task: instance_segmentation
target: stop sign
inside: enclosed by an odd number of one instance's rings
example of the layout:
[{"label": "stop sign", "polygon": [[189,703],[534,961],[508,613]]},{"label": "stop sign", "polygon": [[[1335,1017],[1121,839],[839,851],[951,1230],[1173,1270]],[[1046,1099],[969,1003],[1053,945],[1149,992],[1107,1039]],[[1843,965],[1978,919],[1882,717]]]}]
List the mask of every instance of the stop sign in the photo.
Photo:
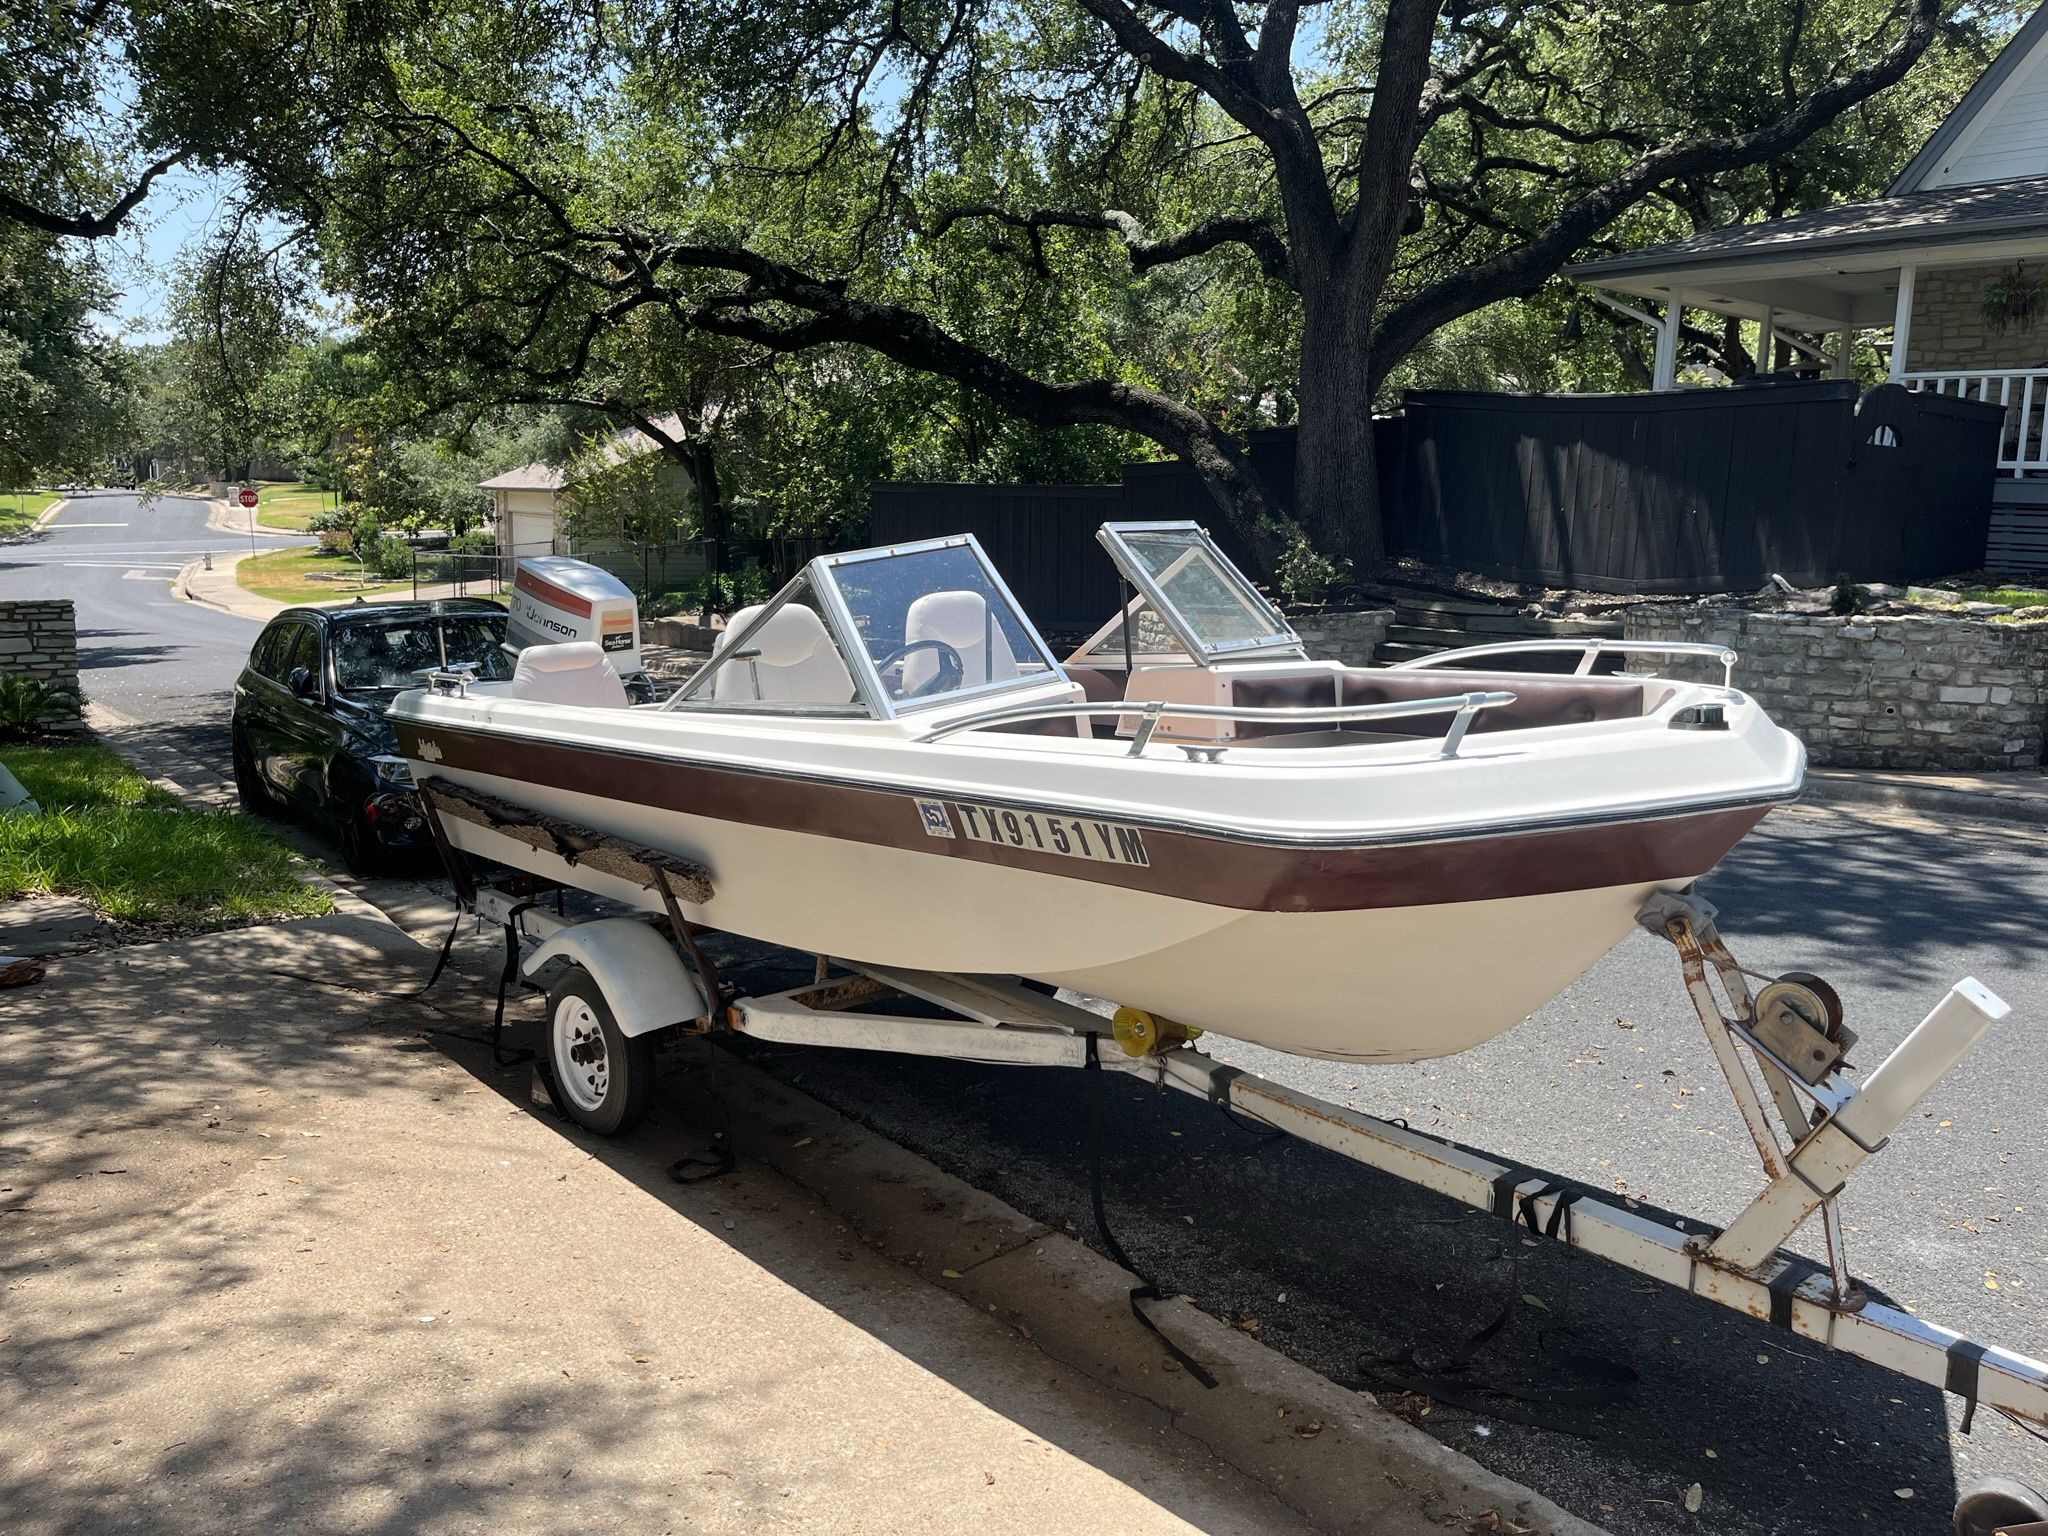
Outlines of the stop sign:
[{"label": "stop sign", "polygon": [[239,492],[239,504],[246,508],[254,508],[258,503],[258,491],[247,487]]}]

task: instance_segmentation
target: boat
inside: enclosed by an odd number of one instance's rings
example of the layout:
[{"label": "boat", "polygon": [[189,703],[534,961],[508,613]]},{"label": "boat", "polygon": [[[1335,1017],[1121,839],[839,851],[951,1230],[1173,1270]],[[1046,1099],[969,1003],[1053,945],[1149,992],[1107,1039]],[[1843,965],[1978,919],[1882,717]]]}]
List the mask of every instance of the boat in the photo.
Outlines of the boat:
[{"label": "boat", "polygon": [[[1714,646],[1571,642],[1569,672],[1499,671],[1501,647],[1478,647],[1384,668],[1314,658],[1274,606],[1195,523],[1106,523],[1098,535],[1130,597],[1079,650],[1056,657],[973,536],[962,535],[817,557],[768,602],[734,614],[710,660],[666,700],[633,706],[598,643],[531,647],[507,683],[441,673],[397,700],[390,715],[416,780],[653,849],[704,872],[676,909],[688,922],[862,965],[1020,977],[1123,1004],[1175,1036],[1210,1029],[1287,1053],[1348,1061],[1404,1062],[1459,1053],[1508,1030],[1566,987],[1627,934],[1648,897],[1689,887],[1803,782],[1804,748],[1732,682],[1733,653]],[[483,819],[445,819],[451,845],[519,869],[555,857]],[[1598,658],[1615,651],[1636,667],[1655,652],[1713,676],[1593,675]],[[675,895],[591,871],[581,884],[655,912]]]}]

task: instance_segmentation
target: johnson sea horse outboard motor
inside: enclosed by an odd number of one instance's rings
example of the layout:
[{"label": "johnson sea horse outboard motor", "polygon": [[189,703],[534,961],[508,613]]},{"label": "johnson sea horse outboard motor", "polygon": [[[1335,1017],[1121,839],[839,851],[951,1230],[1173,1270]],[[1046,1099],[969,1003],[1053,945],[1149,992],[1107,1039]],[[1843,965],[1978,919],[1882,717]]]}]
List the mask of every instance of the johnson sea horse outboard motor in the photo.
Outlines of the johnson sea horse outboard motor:
[{"label": "johnson sea horse outboard motor", "polygon": [[632,592],[617,577],[597,566],[565,556],[534,556],[517,560],[505,645],[513,653],[538,645],[577,641],[595,642],[603,649],[634,703],[653,702],[660,695],[656,684],[646,673],[641,659],[637,604]]}]

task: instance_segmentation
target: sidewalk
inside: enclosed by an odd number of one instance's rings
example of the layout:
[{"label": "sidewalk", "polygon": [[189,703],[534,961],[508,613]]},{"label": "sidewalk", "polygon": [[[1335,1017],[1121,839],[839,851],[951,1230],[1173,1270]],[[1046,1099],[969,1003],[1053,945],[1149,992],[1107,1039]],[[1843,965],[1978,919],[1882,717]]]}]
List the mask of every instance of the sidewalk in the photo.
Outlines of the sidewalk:
[{"label": "sidewalk", "polygon": [[1030,1532],[1535,1530],[1585,1536],[1589,1528],[1228,1329],[1167,1312],[1225,1380],[1212,1394],[1174,1373],[1124,1310],[1122,1272],[720,1053],[715,1073],[741,1159],[736,1174],[688,1188],[667,1180],[665,1163],[705,1144],[703,1046],[685,1047],[683,1092],[663,1091],[663,1122],[621,1143],[588,1142],[523,1103],[527,1068],[494,1069],[487,1050],[424,1031],[475,1031],[490,1005],[458,979],[433,1009],[404,995],[423,976],[425,953],[381,921],[345,915],[51,961],[45,983],[0,995],[0,1215],[7,1315],[0,1325],[0,1497],[12,1536],[133,1528],[184,1536],[228,1530]]},{"label": "sidewalk", "polygon": [[2048,776],[2039,771],[1956,773],[1816,768],[1808,771],[1805,798],[1812,802],[1863,805],[1969,820],[2007,821],[2030,825],[2048,825]]},{"label": "sidewalk", "polygon": [[[323,607],[343,607],[356,601],[356,593],[341,594],[297,604],[286,604],[258,596],[239,586],[234,569],[250,552],[213,556],[210,570],[204,559],[188,563],[178,574],[171,586],[175,597],[264,623],[292,606]],[[472,591],[459,589],[453,584],[419,588],[419,600],[479,595]],[[400,592],[365,597],[370,602],[413,600],[413,592],[409,587]]]}]

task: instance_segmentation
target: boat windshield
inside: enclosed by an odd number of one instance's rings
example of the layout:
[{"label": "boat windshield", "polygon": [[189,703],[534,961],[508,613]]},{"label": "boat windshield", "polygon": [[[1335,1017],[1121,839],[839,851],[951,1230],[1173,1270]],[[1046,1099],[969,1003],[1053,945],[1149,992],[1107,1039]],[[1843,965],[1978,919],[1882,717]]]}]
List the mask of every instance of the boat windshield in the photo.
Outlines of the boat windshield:
[{"label": "boat windshield", "polygon": [[1244,653],[1304,655],[1302,643],[1269,602],[1220,551],[1199,524],[1185,523],[1105,524],[1097,536],[1125,576],[1180,639],[1184,649],[1202,663]]},{"label": "boat windshield", "polygon": [[1022,614],[974,541],[962,538],[826,558],[820,561],[892,707],[1047,680],[1061,674],[1040,636]]},{"label": "boat windshield", "polygon": [[735,613],[713,658],[669,704],[785,712],[887,715],[958,697],[1061,680],[1065,676],[971,537],[961,537],[818,558],[768,604]]}]

